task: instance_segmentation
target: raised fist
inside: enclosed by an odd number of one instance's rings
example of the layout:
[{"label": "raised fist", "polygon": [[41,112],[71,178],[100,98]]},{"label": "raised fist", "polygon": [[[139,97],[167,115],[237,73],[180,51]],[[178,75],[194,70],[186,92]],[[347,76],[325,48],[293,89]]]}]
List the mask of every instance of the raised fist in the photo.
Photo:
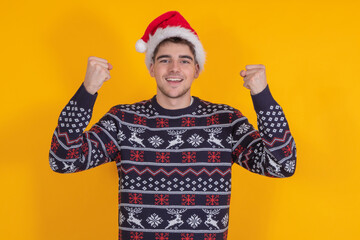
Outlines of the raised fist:
[{"label": "raised fist", "polygon": [[86,74],[84,82],[84,86],[85,88],[89,93],[94,94],[100,89],[103,83],[111,78],[109,69],[110,70],[113,68],[111,64],[106,60],[98,57],[90,56],[88,59]]},{"label": "raised fist", "polygon": [[261,64],[256,64],[258,65],[246,65],[246,70],[247,71],[243,70],[240,72],[240,76],[244,78],[244,82],[243,86],[249,89],[250,89],[252,95],[258,94],[266,88],[267,84],[266,76],[265,71],[265,66]]}]

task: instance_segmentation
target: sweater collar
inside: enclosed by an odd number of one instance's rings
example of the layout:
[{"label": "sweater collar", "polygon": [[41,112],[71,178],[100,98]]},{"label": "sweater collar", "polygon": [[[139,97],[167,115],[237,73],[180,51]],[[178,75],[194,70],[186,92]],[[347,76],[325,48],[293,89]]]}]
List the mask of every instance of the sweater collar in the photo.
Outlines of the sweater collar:
[{"label": "sweater collar", "polygon": [[192,114],[196,109],[199,104],[200,100],[198,97],[194,96],[193,97],[194,100],[193,101],[191,105],[187,107],[179,109],[167,109],[163,108],[157,101],[156,96],[155,94],[151,100],[151,104],[152,103],[155,109],[160,115],[175,116],[183,115],[188,114]]}]

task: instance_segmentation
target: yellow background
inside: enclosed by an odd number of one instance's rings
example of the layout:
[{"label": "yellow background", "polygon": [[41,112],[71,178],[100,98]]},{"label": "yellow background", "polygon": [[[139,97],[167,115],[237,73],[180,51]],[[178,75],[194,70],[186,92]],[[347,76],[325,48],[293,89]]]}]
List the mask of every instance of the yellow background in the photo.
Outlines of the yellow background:
[{"label": "yellow background", "polygon": [[72,240],[79,239],[117,239],[117,192],[118,182],[115,164],[111,163],[77,174],[59,174],[51,171],[48,160],[51,138],[61,111],[76,91],[84,79],[88,57],[92,55],[107,59],[115,67],[111,71],[112,78],[103,85],[96,102],[93,117],[87,129],[101,118],[112,106],[122,103],[131,103],[152,97],[155,93],[155,81],[149,76],[144,63],[144,54],[135,52],[135,43],[142,35],[151,20],[168,10],[179,10],[199,34],[207,54],[205,70],[193,85],[192,94],[209,101],[228,104],[239,109],[256,125],[256,117],[248,90],[243,87],[239,72],[248,64],[265,64],[270,89],[275,98],[283,107],[298,148],[298,164],[294,177],[286,179],[272,179],[253,174],[236,165],[233,169],[229,240],[244,239],[264,240],[301,239],[360,239],[359,148],[359,69],[360,60],[359,1],[304,0],[300,1],[193,1],[113,1],[12,1],[8,0],[0,4],[1,58],[0,179],[0,239]]}]

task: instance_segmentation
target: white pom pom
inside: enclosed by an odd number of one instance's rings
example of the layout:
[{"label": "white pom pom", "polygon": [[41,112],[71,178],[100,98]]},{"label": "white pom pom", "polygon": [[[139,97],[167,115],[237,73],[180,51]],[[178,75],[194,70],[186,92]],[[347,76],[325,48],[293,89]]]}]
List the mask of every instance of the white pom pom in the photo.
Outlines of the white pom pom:
[{"label": "white pom pom", "polygon": [[141,39],[139,39],[136,43],[135,47],[136,47],[137,52],[143,53],[144,52],[145,52],[147,48],[147,44]]}]

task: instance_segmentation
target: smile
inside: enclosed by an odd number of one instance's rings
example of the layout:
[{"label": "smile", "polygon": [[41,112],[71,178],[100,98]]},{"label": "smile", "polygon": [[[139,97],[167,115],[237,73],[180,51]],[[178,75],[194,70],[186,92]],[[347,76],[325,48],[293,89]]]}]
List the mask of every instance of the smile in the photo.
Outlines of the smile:
[{"label": "smile", "polygon": [[173,82],[180,82],[184,79],[180,78],[164,78],[168,81]]}]

